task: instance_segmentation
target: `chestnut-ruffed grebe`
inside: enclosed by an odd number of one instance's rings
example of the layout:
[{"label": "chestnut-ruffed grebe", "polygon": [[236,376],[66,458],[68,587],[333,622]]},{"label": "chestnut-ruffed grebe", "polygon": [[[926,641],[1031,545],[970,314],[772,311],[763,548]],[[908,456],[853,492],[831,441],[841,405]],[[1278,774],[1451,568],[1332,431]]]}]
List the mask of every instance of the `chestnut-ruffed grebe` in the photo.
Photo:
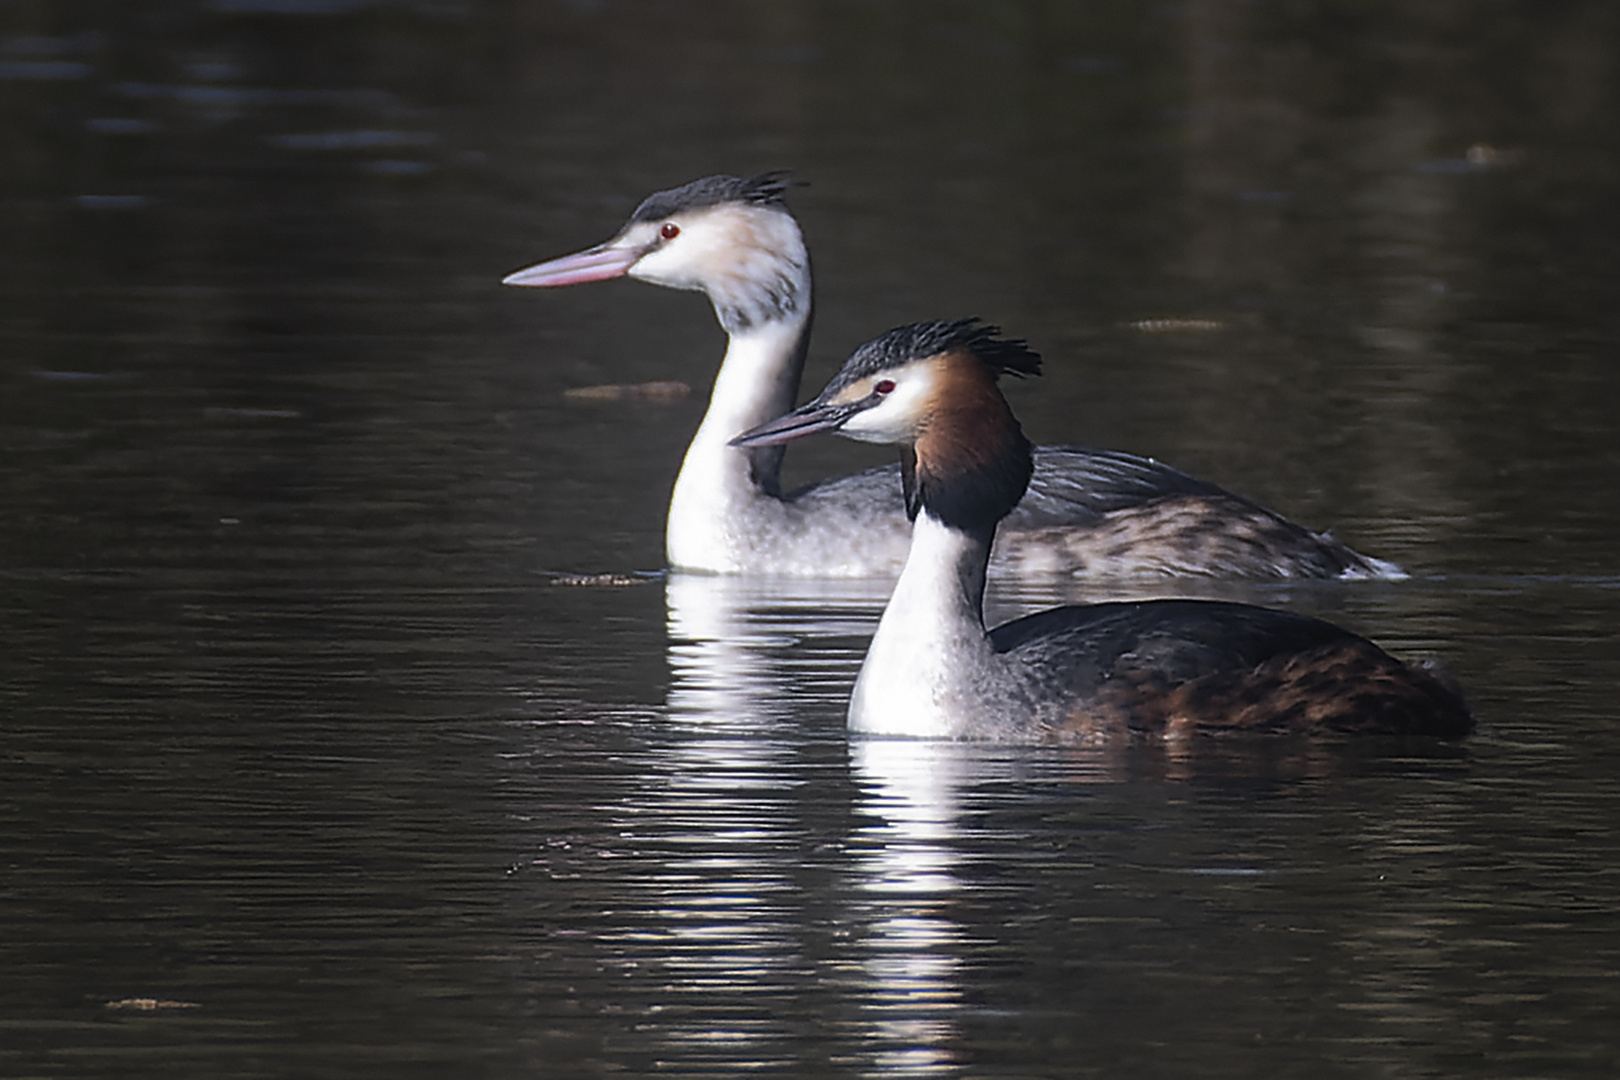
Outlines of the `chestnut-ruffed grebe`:
[{"label": "chestnut-ruffed grebe", "polygon": [[[666,534],[667,557],[673,567],[702,571],[810,576],[895,574],[904,561],[910,534],[892,468],[870,470],[783,493],[779,484],[781,448],[741,450],[728,444],[733,435],[787,411],[794,403],[808,345],[812,313],[810,263],[800,229],[784,203],[781,174],[769,173],[748,179],[716,175],[647,197],[618,235],[600,246],[512,273],[504,284],[549,287],[628,276],[669,287],[707,294],[730,341],[703,421],[688,449],[671,497]],[[1121,452],[1077,447],[1039,447],[1028,493],[1001,529],[994,557],[998,573],[1099,576],[1182,575],[1317,578],[1404,578],[1395,564],[1358,554],[1326,534],[1313,532],[1243,498],[1152,460]]]},{"label": "chestnut-ruffed grebe", "polygon": [[1369,641],[1321,620],[1244,604],[1191,600],[1162,600],[1054,608],[986,631],[981,608],[995,528],[1017,505],[1034,469],[1031,448],[996,383],[999,373],[1038,374],[1040,359],[1023,341],[998,339],[996,329],[971,320],[917,324],[892,331],[862,346],[815,401],[736,438],[741,447],[775,446],[822,429],[900,447],[903,503],[916,520],[908,557],[862,665],[848,709],[851,729],[875,735],[1033,742],[1110,743],[1135,736],[1174,739],[1198,733],[1236,730],[1462,736],[1473,726],[1465,703],[1433,675],[1400,663]]}]

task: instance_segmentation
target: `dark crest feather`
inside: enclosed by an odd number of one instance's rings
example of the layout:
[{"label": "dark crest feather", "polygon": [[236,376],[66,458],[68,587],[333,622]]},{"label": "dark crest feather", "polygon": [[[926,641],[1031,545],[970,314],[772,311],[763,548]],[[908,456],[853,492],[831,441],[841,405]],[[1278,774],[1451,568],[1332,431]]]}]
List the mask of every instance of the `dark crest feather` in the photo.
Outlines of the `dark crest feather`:
[{"label": "dark crest feather", "polygon": [[974,317],[957,320],[921,322],[891,330],[858,347],[822,394],[830,397],[854,382],[883,370],[956,349],[966,349],[986,365],[995,377],[1007,373],[1022,377],[1040,375],[1042,358],[1023,339],[999,339],[1000,328]]},{"label": "dark crest feather", "polygon": [[640,222],[660,220],[679,212],[736,202],[785,208],[784,195],[789,184],[786,170],[775,170],[747,178],[725,175],[717,175],[701,178],[676,188],[656,192],[646,198],[632,214],[631,221]]}]

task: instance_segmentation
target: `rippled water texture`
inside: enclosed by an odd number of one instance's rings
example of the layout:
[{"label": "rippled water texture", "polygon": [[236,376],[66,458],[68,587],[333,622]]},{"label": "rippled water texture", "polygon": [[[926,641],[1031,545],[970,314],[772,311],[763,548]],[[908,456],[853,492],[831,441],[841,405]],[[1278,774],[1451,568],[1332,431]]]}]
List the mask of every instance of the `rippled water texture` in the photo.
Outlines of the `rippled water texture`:
[{"label": "rippled water texture", "polygon": [[[1620,1011],[1617,412],[1620,326],[1620,17],[1611,3],[714,3],[211,0],[45,4],[0,4],[0,1075],[57,1077],[830,1076],[1612,1077]],[[1151,588],[1246,598],[1329,616],[1408,656],[1436,658],[1465,686],[1482,724],[1460,747],[1256,745],[1189,757],[851,741],[841,713],[887,583],[783,586],[660,574],[663,503],[724,342],[701,298],[623,282],[546,292],[499,288],[507,271],[605,239],[644,194],[706,173],[783,167],[810,184],[791,193],[816,259],[819,311],[807,391],[856,343],[900,321],[981,314],[1046,354],[1047,378],[1011,390],[1033,437],[1133,449],[1219,482],[1412,570],[1407,583]],[[994,617],[1125,590],[1124,585],[996,583]],[[878,449],[828,442],[792,450],[795,480],[882,459]],[[640,398],[569,390],[654,380],[692,388]]]}]

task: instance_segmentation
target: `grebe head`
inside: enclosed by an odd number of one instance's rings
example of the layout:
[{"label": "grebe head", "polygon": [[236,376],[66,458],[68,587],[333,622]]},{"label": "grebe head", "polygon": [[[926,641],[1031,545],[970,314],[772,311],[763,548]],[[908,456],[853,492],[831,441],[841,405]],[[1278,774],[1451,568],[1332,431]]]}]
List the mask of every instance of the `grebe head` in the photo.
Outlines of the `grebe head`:
[{"label": "grebe head", "polygon": [[908,513],[914,517],[921,508],[945,524],[975,530],[993,526],[1015,506],[1025,491],[1033,468],[1030,447],[996,383],[1003,371],[1022,376],[1039,375],[1041,358],[1022,340],[998,338],[999,329],[971,318],[949,322],[924,322],[892,330],[859,347],[820,395],[805,406],[736,437],[733,445],[752,447],[775,445],[828,429],[861,441],[899,444]]},{"label": "grebe head", "polygon": [[553,287],[627,276],[670,288],[702,291],[711,298],[723,327],[732,335],[772,321],[809,313],[810,265],[800,230],[782,198],[787,185],[782,172],[769,172],[750,178],[716,175],[653,194],[643,201],[616,237],[588,250],[531,266],[505,277],[503,285]]}]

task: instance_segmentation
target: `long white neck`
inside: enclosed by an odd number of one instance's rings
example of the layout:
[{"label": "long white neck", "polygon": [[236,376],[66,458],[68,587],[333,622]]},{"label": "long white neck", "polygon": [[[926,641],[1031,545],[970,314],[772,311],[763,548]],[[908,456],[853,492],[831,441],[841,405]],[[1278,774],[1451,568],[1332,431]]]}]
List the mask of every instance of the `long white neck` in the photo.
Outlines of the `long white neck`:
[{"label": "long white neck", "polygon": [[925,510],[917,516],[907,560],[869,648],[855,686],[849,710],[849,727],[868,734],[947,739],[961,734],[982,699],[980,682],[993,666],[993,651],[984,630],[982,608],[991,534],[975,535],[940,523]]},{"label": "long white neck", "polygon": [[808,302],[801,312],[751,326],[734,333],[714,384],[706,415],[688,448],[672,494],[666,529],[666,553],[672,567],[730,573],[746,568],[740,546],[745,542],[738,522],[758,500],[777,500],[781,447],[750,451],[727,445],[736,435],[793,409],[798,388],[810,315]]}]

